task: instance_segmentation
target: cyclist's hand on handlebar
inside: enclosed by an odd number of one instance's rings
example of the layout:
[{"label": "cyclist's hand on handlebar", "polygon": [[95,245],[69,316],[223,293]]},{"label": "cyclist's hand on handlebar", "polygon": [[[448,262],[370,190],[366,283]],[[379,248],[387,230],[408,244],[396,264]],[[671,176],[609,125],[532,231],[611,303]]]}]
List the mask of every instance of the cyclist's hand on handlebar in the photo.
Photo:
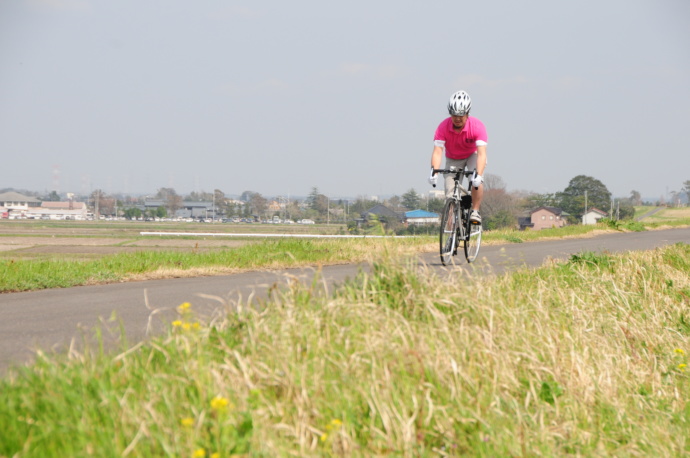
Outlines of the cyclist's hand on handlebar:
[{"label": "cyclist's hand on handlebar", "polygon": [[428,176],[428,181],[431,185],[435,187],[437,183],[437,181],[438,175],[434,173],[434,169],[432,168],[431,167],[429,178]]},{"label": "cyclist's hand on handlebar", "polygon": [[473,179],[472,181],[472,185],[476,188],[477,188],[482,184],[484,180],[482,175],[480,175],[476,174]]}]

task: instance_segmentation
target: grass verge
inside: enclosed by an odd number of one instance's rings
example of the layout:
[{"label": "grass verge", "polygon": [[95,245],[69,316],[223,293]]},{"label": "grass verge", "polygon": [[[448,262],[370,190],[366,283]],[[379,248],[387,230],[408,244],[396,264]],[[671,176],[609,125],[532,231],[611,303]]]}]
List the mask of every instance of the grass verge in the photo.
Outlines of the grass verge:
[{"label": "grass verge", "polygon": [[0,292],[12,292],[143,279],[226,274],[252,269],[276,269],[308,265],[331,264],[363,261],[373,255],[380,254],[387,250],[394,250],[401,253],[416,251],[430,243],[431,239],[420,237],[387,240],[367,239],[338,239],[332,240],[306,239],[288,239],[268,240],[231,249],[224,248],[213,251],[198,251],[191,249],[186,252],[174,251],[153,251],[144,249],[131,253],[122,253],[85,261],[60,258],[44,259],[14,259],[0,260]]},{"label": "grass verge", "polygon": [[363,275],[327,297],[316,280],[311,286],[286,282],[259,311],[228,304],[227,313],[208,320],[195,315],[193,304],[182,304],[167,334],[113,356],[94,348],[70,357],[41,355],[34,366],[14,369],[0,384],[0,455],[5,456],[161,456],[228,456],[234,454],[266,456],[391,455],[511,456],[522,455],[641,455],[678,456],[690,453],[687,429],[690,418],[690,381],[687,369],[690,347],[690,245],[679,244],[652,251],[614,255],[582,253],[562,264],[495,277],[421,270],[414,262],[385,261],[375,264],[371,275]]}]

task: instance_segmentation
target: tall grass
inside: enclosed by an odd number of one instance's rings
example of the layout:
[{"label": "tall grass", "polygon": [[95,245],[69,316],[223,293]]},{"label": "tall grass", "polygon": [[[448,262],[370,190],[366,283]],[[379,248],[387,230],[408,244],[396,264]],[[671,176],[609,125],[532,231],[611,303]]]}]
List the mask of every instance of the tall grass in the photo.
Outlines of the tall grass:
[{"label": "tall grass", "polygon": [[329,296],[318,281],[306,286],[289,280],[258,310],[228,303],[225,312],[211,317],[196,316],[193,304],[182,304],[168,334],[111,356],[94,349],[67,357],[40,355],[35,365],[16,369],[0,383],[0,455],[5,456],[227,456],[244,453],[261,456],[377,455],[410,456],[643,455],[676,456],[690,453],[688,437],[690,382],[687,369],[690,347],[690,245],[680,244],[653,251],[618,256],[582,253],[562,264],[495,277],[448,271],[438,274],[410,262],[385,261]]}]

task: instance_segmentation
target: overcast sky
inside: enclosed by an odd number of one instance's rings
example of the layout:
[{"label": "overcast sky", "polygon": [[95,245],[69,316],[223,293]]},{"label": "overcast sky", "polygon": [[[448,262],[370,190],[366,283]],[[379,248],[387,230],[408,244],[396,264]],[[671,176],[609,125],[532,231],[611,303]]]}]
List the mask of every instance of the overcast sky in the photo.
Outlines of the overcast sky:
[{"label": "overcast sky", "polygon": [[218,189],[231,196],[250,189],[266,196],[308,194],[314,186],[329,197],[402,194],[411,188],[425,193],[434,131],[445,117],[447,100],[455,90],[468,90],[473,102],[472,114],[484,122],[488,132],[488,173],[500,176],[511,191],[557,192],[566,188],[571,178],[583,174],[601,180],[615,196],[628,197],[633,189],[653,199],[680,188],[690,177],[690,8],[688,0],[464,1],[351,0],[347,2],[312,1],[152,0],[0,0],[0,188],[85,193],[100,188],[107,192],[154,193],[161,187],[172,187],[180,194]]}]

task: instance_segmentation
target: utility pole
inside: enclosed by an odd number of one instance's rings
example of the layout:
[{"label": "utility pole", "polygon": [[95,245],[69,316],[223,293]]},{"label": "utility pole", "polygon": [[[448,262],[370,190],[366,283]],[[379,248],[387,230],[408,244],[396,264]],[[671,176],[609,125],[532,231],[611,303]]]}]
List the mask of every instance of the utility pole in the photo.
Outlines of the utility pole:
[{"label": "utility pole", "polygon": [[585,220],[587,212],[588,202],[588,194],[586,189],[585,191],[585,206],[584,211],[583,224],[585,224]]}]

